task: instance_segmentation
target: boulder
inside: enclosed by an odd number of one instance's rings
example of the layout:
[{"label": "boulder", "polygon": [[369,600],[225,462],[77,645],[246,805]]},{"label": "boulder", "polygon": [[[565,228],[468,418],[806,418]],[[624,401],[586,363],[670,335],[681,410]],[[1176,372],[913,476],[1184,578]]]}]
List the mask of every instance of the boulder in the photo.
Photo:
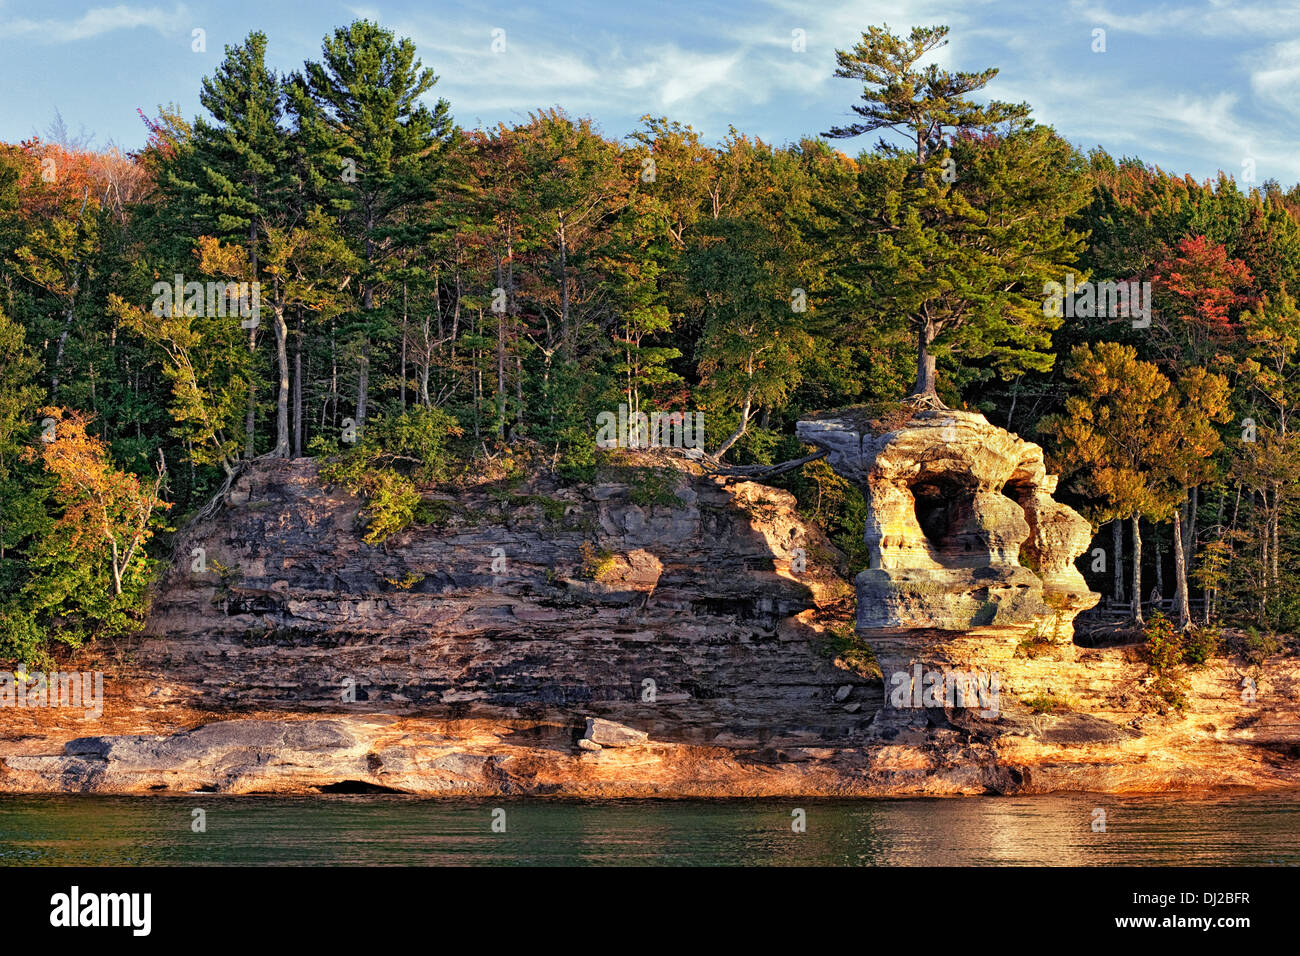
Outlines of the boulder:
[{"label": "boulder", "polygon": [[586,723],[586,730],[583,739],[603,746],[616,747],[637,746],[647,742],[648,734],[610,720],[588,717]]}]

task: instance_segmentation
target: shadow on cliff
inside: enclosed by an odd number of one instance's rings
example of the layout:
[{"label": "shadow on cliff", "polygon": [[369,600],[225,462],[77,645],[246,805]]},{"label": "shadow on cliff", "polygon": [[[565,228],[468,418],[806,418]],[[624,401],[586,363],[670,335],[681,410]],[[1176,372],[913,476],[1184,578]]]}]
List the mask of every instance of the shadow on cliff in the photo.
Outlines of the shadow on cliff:
[{"label": "shadow on cliff", "polygon": [[[378,547],[362,542],[357,516],[364,503],[341,489],[320,485],[314,460],[256,462],[236,483],[222,512],[179,533],[175,560],[160,582],[147,630],[129,649],[137,664],[212,709],[383,713],[440,718],[539,721],[572,729],[589,716],[605,717],[648,731],[656,740],[700,743],[845,742],[860,734],[881,700],[880,681],[835,664],[835,645],[821,627],[835,612],[852,619],[852,586],[834,573],[835,550],[820,531],[801,522],[787,492],[748,483],[724,487],[714,479],[681,473],[669,502],[643,500],[631,475],[568,488],[535,474],[520,487],[485,483],[459,490],[435,523],[405,530]],[[795,548],[806,554],[807,572],[791,571]],[[206,556],[208,573],[194,573],[190,561],[197,552]]]}]

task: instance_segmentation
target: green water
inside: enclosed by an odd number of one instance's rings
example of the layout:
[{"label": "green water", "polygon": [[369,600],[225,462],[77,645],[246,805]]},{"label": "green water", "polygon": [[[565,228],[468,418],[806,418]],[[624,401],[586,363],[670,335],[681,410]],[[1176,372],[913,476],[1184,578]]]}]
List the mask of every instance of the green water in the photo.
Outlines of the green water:
[{"label": "green water", "polygon": [[[669,801],[573,802],[515,799],[473,804],[392,796],[222,797],[199,794],[180,797],[0,796],[0,865],[287,864],[438,865],[639,864],[846,865],[969,864],[1300,865],[1300,794],[1122,797],[1081,794],[1013,798],[871,801]],[[805,810],[806,832],[792,832],[792,809]],[[1106,810],[1106,832],[1093,832],[1094,808]],[[193,832],[194,809],[206,812],[206,832]],[[494,809],[504,809],[505,832],[492,832]]]}]

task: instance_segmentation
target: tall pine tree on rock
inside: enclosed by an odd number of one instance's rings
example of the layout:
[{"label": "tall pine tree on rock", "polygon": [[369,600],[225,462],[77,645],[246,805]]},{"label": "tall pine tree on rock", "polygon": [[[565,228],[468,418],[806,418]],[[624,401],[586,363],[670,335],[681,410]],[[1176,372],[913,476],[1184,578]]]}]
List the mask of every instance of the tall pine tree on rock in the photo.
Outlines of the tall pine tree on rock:
[{"label": "tall pine tree on rock", "polygon": [[837,52],[839,77],[863,81],[862,104],[852,107],[861,119],[828,131],[830,138],[848,138],[883,130],[907,138],[906,150],[882,137],[874,154],[864,158],[860,187],[867,198],[847,228],[865,235],[863,252],[868,258],[872,297],[885,312],[884,321],[906,321],[917,338],[917,373],[909,398],[913,404],[943,407],[936,390],[936,356],[960,351],[1005,375],[1051,367],[1049,330],[1058,323],[1041,308],[1043,280],[1059,276],[1074,258],[1081,238],[1067,231],[1064,221],[1088,201],[1082,164],[1071,148],[1052,132],[1029,122],[1029,106],[992,101],[983,106],[968,98],[996,76],[997,70],[951,73],[919,62],[947,42],[948,27],[915,27],[905,40],[873,25],[852,50]]},{"label": "tall pine tree on rock", "polygon": [[[289,136],[281,124],[284,114],[284,90],[281,80],[265,63],[266,35],[255,31],[238,47],[227,47],[225,59],[211,78],[204,78],[200,100],[215,122],[197,118],[188,149],[181,153],[166,178],[170,191],[184,197],[184,214],[201,233],[243,246],[253,281],[260,281],[264,244],[272,228],[288,228],[301,213],[296,197],[300,189],[292,170]],[[286,329],[278,321],[275,325],[279,371],[277,437],[272,456],[287,457],[289,453],[288,429],[283,411],[288,402],[288,369],[285,354]],[[245,456],[254,455],[256,372],[250,379],[246,423]],[[249,329],[249,351],[256,351],[257,325]]]}]

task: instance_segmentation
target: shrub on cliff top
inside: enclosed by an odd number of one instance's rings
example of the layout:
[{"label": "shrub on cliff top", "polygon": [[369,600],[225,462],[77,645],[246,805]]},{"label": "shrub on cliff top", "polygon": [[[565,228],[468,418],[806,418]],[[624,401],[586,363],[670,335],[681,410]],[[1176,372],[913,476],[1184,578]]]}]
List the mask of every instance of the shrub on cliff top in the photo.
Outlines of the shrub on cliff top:
[{"label": "shrub on cliff top", "polygon": [[681,501],[676,494],[682,480],[682,474],[675,469],[650,466],[611,464],[600,469],[599,478],[626,483],[628,500],[641,507],[681,505]]},{"label": "shrub on cliff top", "polygon": [[452,417],[440,409],[417,407],[395,415],[377,417],[360,436],[357,446],[321,468],[320,475],[328,483],[341,484],[367,500],[359,516],[366,525],[366,543],[377,544],[413,523],[420,504],[419,484],[429,484],[446,473],[447,463],[446,445],[449,437],[461,435],[461,430]]},{"label": "shrub on cliff top", "polygon": [[[795,495],[801,517],[817,522],[825,531],[832,543],[844,553],[844,560],[839,569],[845,576],[854,576],[869,565],[869,552],[864,539],[866,501],[860,489],[832,470],[825,460],[817,460],[794,472],[779,477],[770,483]],[[809,453],[809,447],[793,439],[781,452],[786,459],[798,458]]]},{"label": "shrub on cliff top", "polygon": [[461,436],[462,431],[455,419],[441,409],[430,407],[414,407],[398,414],[379,416],[368,425],[361,437],[361,449],[375,459],[398,465],[406,465],[410,475],[416,482],[424,484],[432,483],[445,475],[448,463],[447,446],[448,438]]}]

